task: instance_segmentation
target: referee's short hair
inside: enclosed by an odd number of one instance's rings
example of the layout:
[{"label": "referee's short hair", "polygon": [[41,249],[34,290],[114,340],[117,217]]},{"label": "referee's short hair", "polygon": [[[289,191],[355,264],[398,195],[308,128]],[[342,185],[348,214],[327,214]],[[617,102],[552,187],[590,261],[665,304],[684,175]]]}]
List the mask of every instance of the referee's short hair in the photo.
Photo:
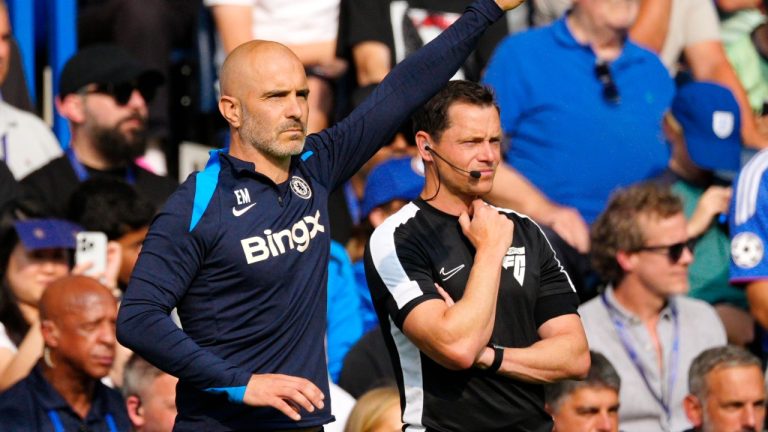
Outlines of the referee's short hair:
[{"label": "referee's short hair", "polygon": [[495,101],[494,94],[489,87],[474,82],[463,80],[455,80],[449,82],[414,114],[412,118],[414,134],[419,131],[427,132],[434,140],[439,140],[443,132],[450,127],[448,115],[449,108],[455,103],[465,103],[482,107],[493,106],[499,112],[499,108]]},{"label": "referee's short hair", "polygon": [[590,350],[591,365],[587,377],[583,380],[562,380],[545,386],[545,402],[553,412],[557,412],[563,399],[579,389],[586,388],[605,388],[613,390],[619,393],[620,390],[621,380],[618,374],[608,359],[599,353]]},{"label": "referee's short hair", "polygon": [[690,393],[695,396],[701,401],[707,400],[708,392],[708,387],[706,382],[706,378],[708,374],[716,369],[735,367],[745,367],[754,366],[762,371],[762,367],[760,359],[742,347],[727,345],[708,349],[700,353],[693,361],[689,369],[688,380]]}]

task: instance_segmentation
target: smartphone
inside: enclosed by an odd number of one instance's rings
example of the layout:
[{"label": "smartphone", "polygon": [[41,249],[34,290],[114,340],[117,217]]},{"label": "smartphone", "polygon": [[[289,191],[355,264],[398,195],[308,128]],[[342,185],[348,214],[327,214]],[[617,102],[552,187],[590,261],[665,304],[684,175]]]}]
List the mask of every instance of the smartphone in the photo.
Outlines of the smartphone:
[{"label": "smartphone", "polygon": [[77,234],[76,238],[75,265],[77,266],[86,263],[91,263],[91,266],[86,270],[84,274],[90,276],[99,275],[103,276],[107,265],[107,237],[105,233],[96,231],[84,231]]}]

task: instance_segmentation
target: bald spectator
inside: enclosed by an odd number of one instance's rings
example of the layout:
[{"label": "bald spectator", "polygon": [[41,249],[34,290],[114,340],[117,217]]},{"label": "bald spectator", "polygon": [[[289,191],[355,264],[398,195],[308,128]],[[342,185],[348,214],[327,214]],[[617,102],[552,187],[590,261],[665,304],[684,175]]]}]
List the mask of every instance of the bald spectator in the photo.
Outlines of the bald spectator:
[{"label": "bald spectator", "polygon": [[695,358],[689,371],[689,392],[684,401],[684,407],[687,415],[694,427],[685,432],[727,432],[734,431],[751,432],[763,430],[766,407],[766,390],[760,359],[742,348],[733,345],[708,349]]},{"label": "bald spectator", "polygon": [[172,432],[177,411],[175,402],[177,378],[161,371],[139,356],[134,354],[129,360],[125,366],[122,391],[129,417],[134,431],[139,432]]},{"label": "bald spectator", "polygon": [[43,359],[28,376],[0,396],[0,429],[16,431],[37,431],[108,430],[112,432],[129,430],[130,424],[122,399],[118,393],[102,384],[99,380],[108,374],[112,365],[115,349],[115,323],[117,312],[117,304],[110,291],[91,278],[80,276],[64,277],[51,284],[45,292],[40,302],[41,328],[45,345]]}]

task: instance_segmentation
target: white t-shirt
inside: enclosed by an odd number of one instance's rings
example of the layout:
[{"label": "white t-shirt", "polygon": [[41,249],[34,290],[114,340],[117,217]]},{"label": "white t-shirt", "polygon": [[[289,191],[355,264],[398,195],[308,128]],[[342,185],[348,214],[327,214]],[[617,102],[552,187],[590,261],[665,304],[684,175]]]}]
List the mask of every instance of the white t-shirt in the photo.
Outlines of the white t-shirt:
[{"label": "white t-shirt", "polygon": [[253,6],[253,39],[271,40],[286,44],[301,44],[334,41],[337,37],[340,0],[204,0],[205,6],[230,5]]},{"label": "white t-shirt", "polygon": [[7,349],[16,354],[17,350],[16,345],[12,342],[7,333],[5,326],[0,321],[0,349]]},{"label": "white t-shirt", "polygon": [[660,57],[672,76],[677,73],[677,61],[684,49],[689,46],[700,42],[720,40],[719,21],[714,3],[708,0],[673,0],[669,24],[669,29]]},{"label": "white t-shirt", "polygon": [[335,417],[336,421],[325,425],[324,428],[325,432],[343,432],[350,413],[356,402],[354,398],[345,391],[335,384],[329,380],[329,386],[332,403],[332,413]]},{"label": "white t-shirt", "polygon": [[0,159],[4,159],[15,179],[20,180],[28,174],[46,164],[51,160],[58,157],[62,154],[61,146],[50,129],[41,119],[30,113],[18,109],[1,100],[0,101]]}]

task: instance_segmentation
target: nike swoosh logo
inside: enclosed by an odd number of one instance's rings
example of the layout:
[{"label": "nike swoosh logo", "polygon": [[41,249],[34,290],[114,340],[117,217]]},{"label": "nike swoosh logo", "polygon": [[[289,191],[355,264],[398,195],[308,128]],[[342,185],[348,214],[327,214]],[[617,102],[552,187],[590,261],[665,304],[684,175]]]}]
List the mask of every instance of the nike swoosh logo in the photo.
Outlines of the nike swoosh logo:
[{"label": "nike swoosh logo", "polygon": [[239,217],[245,213],[254,206],[257,204],[253,203],[239,210],[233,207],[232,212],[235,217]]},{"label": "nike swoosh logo", "polygon": [[449,279],[465,267],[464,263],[461,265],[446,272],[443,266],[440,271],[439,274],[444,277],[442,279],[443,281],[447,281]]}]

